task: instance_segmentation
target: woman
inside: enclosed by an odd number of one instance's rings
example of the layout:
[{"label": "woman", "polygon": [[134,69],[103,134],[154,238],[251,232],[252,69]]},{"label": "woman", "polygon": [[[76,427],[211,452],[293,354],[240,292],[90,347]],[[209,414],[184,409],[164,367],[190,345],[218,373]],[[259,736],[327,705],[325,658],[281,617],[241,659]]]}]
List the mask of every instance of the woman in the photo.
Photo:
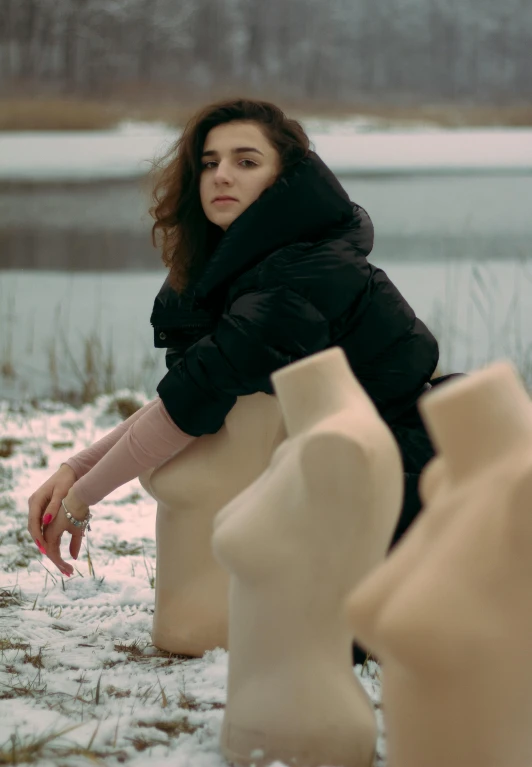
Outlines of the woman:
[{"label": "woman", "polygon": [[366,211],[350,200],[334,175],[309,148],[309,141],[301,126],[270,103],[236,99],[207,107],[190,120],[162,172],[155,189],[153,237],[161,236],[163,259],[170,272],[156,300],[152,317],[156,346],[165,348],[168,371],[157,388],[159,396],[92,447],[74,456],[29,498],[29,530],[38,547],[68,576],[74,568],[60,557],[61,533],[71,533],[70,553],[76,559],[91,507],[115,488],[166,460],[200,435],[216,432],[240,395],[272,391],[269,378],[276,369],[336,344],[344,348],[352,369],[402,444],[407,476],[407,498],[398,530],[402,533],[419,509],[416,476],[433,452],[421,422],[415,419],[415,401],[426,388],[438,362],[438,344],[383,271],[366,262],[373,245],[373,226]]}]

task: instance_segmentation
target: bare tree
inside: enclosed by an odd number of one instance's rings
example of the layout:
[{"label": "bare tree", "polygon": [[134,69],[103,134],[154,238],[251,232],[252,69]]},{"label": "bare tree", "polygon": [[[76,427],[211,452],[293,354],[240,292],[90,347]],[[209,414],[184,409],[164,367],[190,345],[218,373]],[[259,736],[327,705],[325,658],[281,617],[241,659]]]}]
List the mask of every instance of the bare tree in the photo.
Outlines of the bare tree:
[{"label": "bare tree", "polygon": [[193,95],[240,88],[296,101],[315,100],[343,103],[365,100],[397,102],[458,99],[476,102],[528,100],[531,75],[530,36],[532,29],[532,4],[525,0],[451,0],[291,0],[81,0],[0,0],[0,91],[47,88],[74,93],[123,93],[126,88],[144,93],[154,90]]}]

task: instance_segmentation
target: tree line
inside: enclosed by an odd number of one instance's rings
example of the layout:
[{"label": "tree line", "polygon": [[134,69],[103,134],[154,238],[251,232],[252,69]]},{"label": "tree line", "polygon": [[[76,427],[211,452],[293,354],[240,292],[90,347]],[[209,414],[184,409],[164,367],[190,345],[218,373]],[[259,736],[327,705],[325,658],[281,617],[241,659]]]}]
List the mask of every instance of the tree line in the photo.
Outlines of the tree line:
[{"label": "tree line", "polygon": [[178,97],[193,97],[226,89],[260,92],[269,97],[342,103],[363,102],[414,103],[422,101],[512,104],[529,99],[531,76],[530,36],[532,31],[532,2],[526,0],[357,0],[0,0],[0,94],[29,91],[98,96],[121,94],[174,94]]}]

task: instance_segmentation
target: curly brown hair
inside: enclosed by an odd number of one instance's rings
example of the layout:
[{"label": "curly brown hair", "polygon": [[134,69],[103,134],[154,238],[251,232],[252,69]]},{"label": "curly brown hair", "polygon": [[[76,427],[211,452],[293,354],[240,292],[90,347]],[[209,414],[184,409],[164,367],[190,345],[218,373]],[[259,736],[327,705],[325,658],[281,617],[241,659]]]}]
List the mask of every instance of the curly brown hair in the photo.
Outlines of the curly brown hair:
[{"label": "curly brown hair", "polygon": [[155,247],[162,246],[162,260],[170,270],[170,284],[178,292],[182,292],[191,279],[199,274],[223,235],[223,231],[208,220],[203,211],[200,198],[199,187],[201,169],[201,155],[206,137],[210,130],[218,125],[234,121],[248,121],[256,123],[261,127],[266,137],[279,154],[281,162],[281,174],[308,155],[309,149],[309,139],[299,122],[286,116],[280,108],[269,102],[240,98],[213,103],[203,108],[189,120],[181,136],[165,155],[154,165],[155,183],[152,194],[154,203],[149,212],[155,220],[152,229],[152,242]]}]

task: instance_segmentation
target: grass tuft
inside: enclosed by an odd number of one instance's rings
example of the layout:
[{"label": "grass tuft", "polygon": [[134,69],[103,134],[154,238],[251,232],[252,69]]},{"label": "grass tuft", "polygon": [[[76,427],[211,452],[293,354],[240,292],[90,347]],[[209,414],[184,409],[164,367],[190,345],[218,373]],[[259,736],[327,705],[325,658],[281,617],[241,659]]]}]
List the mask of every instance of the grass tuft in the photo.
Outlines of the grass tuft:
[{"label": "grass tuft", "polygon": [[72,448],[75,444],[71,441],[55,441],[51,443],[52,450],[53,449],[63,449]]},{"label": "grass tuft", "polygon": [[94,700],[97,706],[100,702],[100,695],[101,681],[102,675],[101,673],[98,679],[95,691]]},{"label": "grass tuft", "polygon": [[16,733],[12,734],[6,742],[0,746],[0,765],[12,765],[28,763],[35,763],[43,757],[46,747],[53,741],[59,738],[81,725],[74,725],[55,733],[50,733],[46,735],[38,736],[29,736],[20,740]]},{"label": "grass tuft", "polygon": [[127,653],[130,659],[141,657],[145,658],[143,651],[147,645],[141,646],[140,640],[134,640],[131,644],[127,644],[122,642],[116,642],[114,645],[114,650],[118,652],[122,652]]},{"label": "grass tuft", "polygon": [[113,759],[120,763],[126,762],[128,755],[125,751],[115,751],[103,752],[99,750],[91,750],[94,734],[88,746],[84,748],[76,745],[60,744],[53,742],[82,725],[76,724],[57,732],[53,732],[38,736],[27,736],[20,738],[17,733],[12,734],[0,747],[0,765],[40,764],[44,760],[57,764],[59,760],[75,759],[75,757],[84,757],[90,763],[104,766],[109,763],[106,759]]},{"label": "grass tuft", "polygon": [[15,448],[22,444],[22,440],[16,438],[10,437],[3,437],[0,441],[0,459],[4,459],[12,457],[15,453]]},{"label": "grass tuft", "polygon": [[5,496],[0,497],[0,511],[6,511],[11,512],[16,510],[16,503],[13,498],[7,495],[3,495]]},{"label": "grass tuft", "polygon": [[123,505],[134,504],[138,502],[142,497],[140,493],[136,489],[127,496],[119,500],[114,501],[114,505]]},{"label": "grass tuft", "polygon": [[155,589],[156,581],[156,569],[151,562],[149,564],[147,560],[144,549],[143,550],[143,561],[145,568],[149,584],[151,589]]},{"label": "grass tuft", "polygon": [[43,669],[44,665],[42,655],[42,649],[44,648],[39,648],[37,655],[32,655],[31,652],[26,652],[23,659],[23,663],[28,663],[32,665],[37,669]]},{"label": "grass tuft", "polygon": [[137,399],[131,396],[123,395],[117,395],[112,398],[105,412],[109,415],[118,414],[124,421],[140,409],[142,405]]},{"label": "grass tuft", "polygon": [[0,465],[0,492],[10,491],[14,489],[14,484],[13,471],[11,467]]},{"label": "grass tuft", "polygon": [[[10,528],[4,535],[0,536],[0,549],[10,545],[12,553],[6,553],[3,568],[5,572],[11,572],[19,568],[25,568],[33,561],[39,561],[41,556],[35,544],[28,534],[27,528]],[[2,606],[1,597],[0,593],[0,606]]]},{"label": "grass tuft", "polygon": [[0,682],[0,699],[11,699],[27,697],[34,698],[46,694],[47,690],[47,686],[42,684],[40,680],[40,668],[33,680],[22,678],[12,666],[5,669],[14,676],[14,681],[10,683]]},{"label": "grass tuft", "polygon": [[30,648],[30,646],[28,643],[17,640],[13,640],[6,636],[0,638],[0,653],[9,650],[26,650]]},{"label": "grass tuft", "polygon": [[143,550],[143,545],[132,544],[125,540],[119,541],[114,540],[105,543],[101,545],[101,549],[109,552],[117,557],[130,556],[139,555]]},{"label": "grass tuft", "polygon": [[178,707],[186,710],[193,711],[197,711],[201,710],[201,707],[197,700],[188,694],[184,691],[179,691],[179,697],[177,703]]},{"label": "grass tuft", "polygon": [[131,693],[131,689],[123,689],[117,688],[112,685],[108,685],[105,689],[105,693],[112,698],[125,698],[130,697]]},{"label": "grass tuft", "polygon": [[167,746],[167,741],[154,738],[146,737],[141,735],[137,735],[132,738],[126,738],[126,740],[129,740],[138,752],[142,752],[154,746],[161,745]]},{"label": "grass tuft", "polygon": [[16,586],[11,589],[7,588],[0,588],[0,608],[4,608],[16,606],[22,606],[25,601],[19,586]]},{"label": "grass tuft", "polygon": [[158,721],[152,722],[138,721],[138,727],[152,727],[166,734],[170,737],[176,737],[184,733],[187,734],[193,734],[198,728],[197,726],[191,725],[187,717],[183,717],[182,719],[170,721]]}]

